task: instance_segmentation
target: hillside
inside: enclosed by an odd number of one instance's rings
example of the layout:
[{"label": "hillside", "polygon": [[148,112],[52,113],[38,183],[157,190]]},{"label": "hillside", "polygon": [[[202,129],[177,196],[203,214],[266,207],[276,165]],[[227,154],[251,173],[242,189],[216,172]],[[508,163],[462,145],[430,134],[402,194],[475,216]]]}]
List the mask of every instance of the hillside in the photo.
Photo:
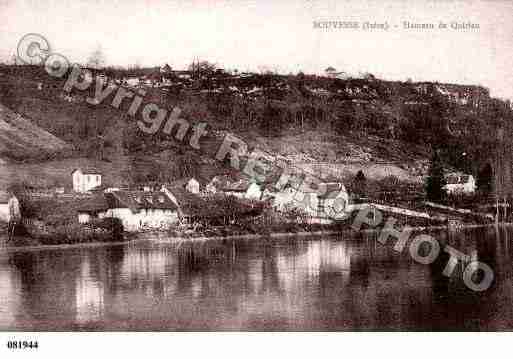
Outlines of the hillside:
[{"label": "hillside", "polygon": [[17,114],[0,103],[0,158],[7,159],[23,160],[30,159],[46,159],[63,153],[67,151],[71,150],[71,146],[62,140],[46,131],[34,124],[29,120]]},{"label": "hillside", "polygon": [[[143,103],[154,102],[168,109],[178,106],[183,110],[182,116],[191,123],[203,121],[218,133],[231,132],[242,138],[252,147],[257,147],[283,158],[294,165],[320,175],[332,175],[347,180],[362,168],[368,178],[379,179],[392,175],[403,181],[421,183],[434,147],[440,151],[447,168],[456,169],[475,174],[490,159],[497,129],[512,119],[510,104],[489,97],[488,90],[478,86],[428,83],[391,82],[372,78],[343,80],[301,75],[291,76],[270,75],[224,76],[211,76],[195,80],[169,79],[163,84],[141,85],[136,88],[147,92]],[[95,161],[109,173],[113,181],[123,179],[132,182],[152,180],[172,180],[188,174],[207,178],[223,169],[165,135],[149,136],[139,131],[132,118],[126,115],[127,106],[116,109],[110,106],[114,94],[100,105],[90,105],[84,100],[92,94],[94,86],[86,91],[73,91],[69,94],[63,91],[64,81],[50,78],[39,68],[24,66],[0,68],[4,75],[0,83],[0,101],[58,138],[73,144],[76,161],[50,161],[48,173],[44,169],[45,163],[38,163],[38,170],[51,178],[48,182],[62,183],[60,176],[81,161]],[[34,155],[24,143],[29,139],[18,134],[1,143],[9,149],[10,158],[27,159]],[[20,173],[31,167],[10,164]],[[51,149],[59,142],[45,141]],[[170,81],[176,90],[170,91]]]}]

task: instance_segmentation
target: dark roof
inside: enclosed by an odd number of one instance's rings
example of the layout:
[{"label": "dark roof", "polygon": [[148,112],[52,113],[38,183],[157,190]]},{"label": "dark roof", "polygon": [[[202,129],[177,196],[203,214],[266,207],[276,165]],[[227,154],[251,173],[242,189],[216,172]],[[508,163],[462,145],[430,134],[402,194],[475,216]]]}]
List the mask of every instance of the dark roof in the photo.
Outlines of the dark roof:
[{"label": "dark roof", "polygon": [[331,183],[324,183],[323,187],[322,184],[320,190],[323,192],[317,197],[322,198],[336,198],[339,194],[342,191],[343,187],[341,183],[333,182]]},{"label": "dark roof", "polygon": [[166,188],[176,199],[183,215],[189,216],[208,217],[214,217],[218,214],[213,210],[210,207],[209,202],[201,197],[186,190],[181,186],[166,186]]},{"label": "dark roof", "polygon": [[10,196],[9,195],[6,191],[0,191],[0,203],[7,203],[8,201]]},{"label": "dark roof", "polygon": [[468,182],[470,175],[463,175],[451,174],[447,176],[446,175],[446,180],[447,184],[463,184]]},{"label": "dark roof", "polygon": [[81,168],[77,168],[73,169],[72,174],[78,170],[79,170],[84,174],[100,174],[101,176],[101,171],[96,168],[92,167],[88,167],[83,169]]},{"label": "dark roof", "polygon": [[240,178],[234,181],[229,175],[225,175],[221,176],[216,176],[210,183],[218,189],[225,192],[243,192],[247,191],[250,186],[254,182],[250,180],[245,178]]},{"label": "dark roof", "polygon": [[128,208],[135,212],[137,212],[142,209],[169,209],[174,210],[178,209],[177,205],[163,192],[159,191],[158,192],[142,191],[113,191],[115,192],[105,193],[104,195],[107,201],[109,208]]},{"label": "dark roof", "polygon": [[103,194],[98,194],[100,195],[95,195],[82,201],[78,209],[79,212],[83,212],[94,213],[98,212],[105,211],[109,208],[108,205],[107,201]]}]

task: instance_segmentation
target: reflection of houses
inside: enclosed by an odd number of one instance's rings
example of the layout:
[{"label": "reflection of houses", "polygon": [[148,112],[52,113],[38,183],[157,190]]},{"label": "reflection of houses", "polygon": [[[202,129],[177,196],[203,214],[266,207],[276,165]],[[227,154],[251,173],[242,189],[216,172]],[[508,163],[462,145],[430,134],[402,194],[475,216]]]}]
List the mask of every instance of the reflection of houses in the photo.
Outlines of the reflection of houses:
[{"label": "reflection of houses", "polygon": [[92,218],[116,218],[120,219],[126,231],[137,231],[145,228],[160,229],[166,228],[178,222],[178,205],[164,192],[126,191],[113,191],[115,192],[105,193],[103,198],[95,198],[92,202],[86,202],[79,210],[79,223],[89,223]]},{"label": "reflection of houses", "polygon": [[322,274],[331,273],[336,273],[346,284],[350,278],[352,264],[352,246],[346,241],[336,242],[324,240],[319,241],[309,241],[300,247],[301,252],[294,252],[292,256],[288,256],[282,253],[278,254],[276,261],[278,269],[278,274],[281,286],[285,289],[286,292],[291,292],[299,286],[304,285],[311,279],[318,280]]},{"label": "reflection of houses", "polygon": [[459,173],[451,173],[446,176],[446,180],[447,184],[444,187],[448,194],[455,193],[474,193],[476,188],[476,184],[475,180],[473,176]]},{"label": "reflection of houses", "polygon": [[91,276],[91,265],[90,260],[87,256],[83,260],[80,266],[79,274],[76,278],[76,295],[75,299],[76,309],[76,321],[83,323],[91,321],[100,320],[104,312],[104,291],[103,282],[92,279]]},{"label": "reflection of houses", "polygon": [[79,169],[75,169],[72,173],[73,191],[82,193],[90,191],[92,189],[101,185],[102,179],[101,173],[95,169],[85,169],[83,170]]}]

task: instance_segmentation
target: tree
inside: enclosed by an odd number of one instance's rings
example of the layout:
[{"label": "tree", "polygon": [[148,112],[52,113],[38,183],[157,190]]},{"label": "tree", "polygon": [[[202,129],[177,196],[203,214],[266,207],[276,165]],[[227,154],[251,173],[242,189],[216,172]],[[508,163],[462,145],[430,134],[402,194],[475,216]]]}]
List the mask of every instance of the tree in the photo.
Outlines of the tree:
[{"label": "tree", "polygon": [[366,179],[364,174],[362,170],[359,170],[355,176],[352,183],[352,189],[354,194],[359,198],[364,197],[367,195],[366,187],[367,187],[366,183]]},{"label": "tree", "polygon": [[282,122],[281,113],[280,109],[273,105],[269,102],[267,102],[264,108],[260,125],[260,128],[263,135],[267,137],[277,137],[281,135],[282,127]]},{"label": "tree", "polygon": [[492,193],[493,175],[493,170],[490,164],[488,163],[479,171],[476,182],[477,190],[482,196],[487,196],[491,194]]},{"label": "tree", "polygon": [[204,75],[207,76],[212,75],[215,71],[217,67],[217,65],[208,61],[202,60],[204,61],[193,61],[193,63],[189,65],[188,70],[192,72],[194,78],[198,78]]},{"label": "tree", "polygon": [[105,65],[105,56],[103,51],[101,47],[99,45],[91,54],[88,59],[87,64],[90,67],[95,69],[99,69],[104,67]]},{"label": "tree", "polygon": [[445,191],[443,187],[446,185],[442,163],[439,154],[437,150],[435,150],[431,161],[425,186],[426,186],[426,191],[427,199],[431,201],[438,202],[442,202],[445,198]]}]

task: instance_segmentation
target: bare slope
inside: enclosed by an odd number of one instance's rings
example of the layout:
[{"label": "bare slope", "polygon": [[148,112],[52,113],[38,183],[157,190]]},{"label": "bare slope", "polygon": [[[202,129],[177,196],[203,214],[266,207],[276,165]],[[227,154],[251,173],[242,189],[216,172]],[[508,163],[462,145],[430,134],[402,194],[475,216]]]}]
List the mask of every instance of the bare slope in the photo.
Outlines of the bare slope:
[{"label": "bare slope", "polygon": [[4,104],[0,104],[0,157],[15,159],[20,159],[41,158],[69,150],[72,147],[62,140],[39,127],[3,105]]}]

